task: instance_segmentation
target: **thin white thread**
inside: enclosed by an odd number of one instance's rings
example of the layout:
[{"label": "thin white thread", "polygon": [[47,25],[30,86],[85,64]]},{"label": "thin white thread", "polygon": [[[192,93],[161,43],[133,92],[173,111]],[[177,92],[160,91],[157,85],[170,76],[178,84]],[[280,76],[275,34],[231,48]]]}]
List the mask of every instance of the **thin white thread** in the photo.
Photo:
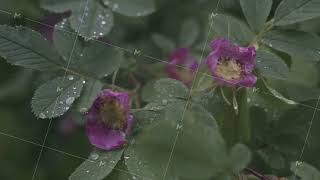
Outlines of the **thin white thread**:
[{"label": "thin white thread", "polygon": [[[92,39],[92,41],[98,42],[109,46],[114,48],[122,50],[128,53],[134,54],[134,50],[127,49],[113,44],[102,41],[96,39]],[[154,60],[167,64],[171,63],[170,62],[145,54],[141,54],[142,57],[146,57],[146,58]],[[36,23],[40,24],[47,27],[53,28],[55,27],[50,25],[25,17],[23,17],[27,20]],[[202,72],[198,72],[198,74],[201,74],[210,77],[222,80],[224,80],[224,79]],[[306,104],[295,102],[299,105],[307,107],[314,109],[320,110],[320,108],[316,108],[312,106]],[[188,70],[190,69],[187,67],[175,64],[174,66]],[[2,12],[6,14],[12,15],[13,13],[6,11],[0,9],[0,12]],[[58,29],[56,30],[66,32],[72,34],[76,34],[76,33],[68,31],[62,29]],[[266,92],[259,91],[262,93],[273,96],[273,94]],[[233,84],[233,82],[228,82],[231,84]],[[242,87],[241,85],[240,87]]]},{"label": "thin white thread", "polygon": [[[18,137],[11,134],[10,134],[3,132],[0,131],[0,135],[2,135],[16,140],[31,144],[35,146],[42,147],[50,150],[53,151],[66,155],[71,157],[76,158],[83,160],[89,161],[93,163],[101,163],[98,161],[92,160],[87,158],[72,154],[58,149],[53,147],[42,145],[38,143],[21,138]],[[111,167],[109,167],[116,170],[124,172],[131,175],[141,177],[143,178],[153,180],[150,178],[146,177],[126,171],[122,169]]]},{"label": "thin white thread", "polygon": [[[64,83],[66,77],[67,71],[72,60],[72,56],[77,42],[78,36],[80,32],[81,26],[82,25],[85,14],[85,9],[87,8],[89,0],[86,0],[85,6],[84,7],[84,11],[81,18],[82,21],[80,21],[77,31],[77,34],[74,41],[72,49],[70,53],[68,63],[65,71],[64,74],[63,78],[59,86]],[[46,133],[44,137],[43,143],[38,157],[37,160],[35,168],[33,173],[32,180],[34,180],[38,167],[43,151],[45,143],[46,143],[47,137],[50,131],[52,122],[52,119],[50,119],[49,122],[49,124],[47,128]],[[58,99],[57,99],[53,108],[52,115],[54,115],[54,112],[56,108],[58,101]],[[80,8],[82,4],[80,2]]]},{"label": "thin white thread", "polygon": [[[296,177],[297,171],[299,167],[298,163],[297,162],[301,162],[303,155],[304,152],[307,144],[308,142],[309,137],[313,123],[316,113],[316,108],[313,113],[312,117],[309,123],[309,125],[305,139],[303,146],[301,150],[301,152],[297,161],[296,160],[296,168],[294,174],[294,180],[296,180]],[[319,95],[316,105],[316,107],[318,107],[320,99],[320,97]]]},{"label": "thin white thread", "polygon": [[[165,180],[173,155],[176,144],[180,133],[180,129],[178,129],[174,141],[169,157],[169,159],[166,166],[163,176],[163,180]],[[183,122],[186,110],[187,109],[190,102],[190,99],[192,94],[193,88],[195,84],[195,78],[196,78],[199,71],[200,66],[198,66],[196,72],[195,70],[195,75],[193,79],[192,84],[190,88],[190,89],[187,101],[182,114],[181,121],[182,122]],[[203,59],[205,49],[208,43],[209,39],[213,24],[213,20],[211,20],[210,26],[209,28],[207,37],[205,43],[203,47],[201,56],[199,64],[201,64]],[[220,1],[220,0],[219,0],[215,9],[216,12],[219,5]]]}]

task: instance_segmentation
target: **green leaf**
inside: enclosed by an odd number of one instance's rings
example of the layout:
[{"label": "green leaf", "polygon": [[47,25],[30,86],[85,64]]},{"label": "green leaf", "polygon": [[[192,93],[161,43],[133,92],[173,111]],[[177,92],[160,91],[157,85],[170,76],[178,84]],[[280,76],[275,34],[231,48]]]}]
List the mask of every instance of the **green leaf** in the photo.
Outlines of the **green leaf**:
[{"label": "green leaf", "polygon": [[218,36],[222,36],[238,43],[242,45],[246,45],[254,39],[254,34],[245,23],[231,16],[220,14],[212,18],[213,22],[212,27],[214,32],[216,32]]},{"label": "green leaf", "polygon": [[293,173],[296,173],[297,176],[301,178],[301,180],[316,180],[320,179],[320,172],[315,168],[307,163],[303,162],[297,162],[299,161],[291,163],[291,168],[290,168]]},{"label": "green leaf", "polygon": [[137,16],[137,17],[141,16],[145,16],[150,14],[154,12],[155,10],[155,5],[154,0],[133,0],[135,1],[129,0],[103,0],[104,4],[113,10],[113,11],[126,16],[133,16],[133,17]]},{"label": "green leaf", "polygon": [[153,34],[152,35],[152,39],[155,44],[160,48],[162,49],[164,53],[168,53],[172,52],[175,48],[176,46],[174,42],[170,39],[160,34],[156,33],[155,33]]},{"label": "green leaf", "polygon": [[297,103],[296,102],[285,97],[277,91],[271,87],[264,81],[263,81],[265,86],[272,95],[282,101],[290,105],[297,105]]},{"label": "green leaf", "polygon": [[30,29],[23,27],[18,27],[14,28],[6,25],[0,25],[0,56],[4,58],[8,63],[15,65],[24,67],[43,71],[52,70],[56,70],[63,67],[64,63],[50,45],[40,34]]},{"label": "green leaf", "polygon": [[182,47],[191,47],[196,41],[200,34],[200,29],[199,24],[195,19],[191,18],[190,18],[183,21],[182,24],[180,35],[179,44]]},{"label": "green leaf", "polygon": [[35,114],[37,116],[42,119],[49,118],[54,118],[62,115],[68,110],[75,100],[75,99],[79,97],[83,86],[83,81],[71,75],[67,77],[59,77],[48,82],[39,87],[36,91],[33,97],[31,102],[32,110]]},{"label": "green leaf", "polygon": [[[132,179],[134,180],[138,178],[139,176],[134,175],[129,173],[128,169],[125,164],[124,160],[120,160],[116,166],[110,174],[109,174],[107,178],[104,179],[111,180],[128,180]],[[148,180],[147,178],[146,180]]]},{"label": "green leaf", "polygon": [[303,59],[303,60],[311,62],[315,62],[320,60],[320,40],[319,36],[312,34],[304,32],[294,31],[289,31],[275,30],[266,34],[262,41],[265,44],[273,48],[283,52],[287,53],[293,57],[296,58]]},{"label": "green leaf", "polygon": [[241,144],[237,144],[233,146],[230,153],[230,157],[232,165],[233,172],[237,174],[238,173],[240,173],[243,169],[247,167],[251,160],[251,153],[250,151],[245,145]]},{"label": "green leaf", "polygon": [[266,51],[259,50],[257,51],[256,60],[256,66],[259,71],[263,76],[272,78],[285,80],[287,77],[289,73],[289,69],[285,62],[278,56],[270,52]]},{"label": "green leaf", "polygon": [[[175,138],[178,130],[180,131],[173,153],[170,163],[166,179],[174,178],[175,177],[197,179],[206,179],[216,173],[223,171],[226,166],[226,161],[227,157],[225,144],[219,132],[215,121],[211,115],[202,108],[197,105],[191,105],[185,110],[186,101],[177,101],[167,106],[165,114],[165,118],[157,123],[157,127],[153,125],[145,127],[143,132],[136,136],[133,141],[125,152],[126,165],[132,174],[140,174],[147,178],[158,179],[162,179],[164,171],[168,162]],[[182,113],[186,113],[182,122]]]},{"label": "green leaf", "polygon": [[72,16],[68,19],[70,19],[71,26],[79,35],[83,37],[87,40],[92,39],[97,39],[104,36],[110,32],[114,24],[113,19],[113,15],[110,9],[103,7],[99,1],[93,0],[89,0],[87,5],[83,2],[81,8],[77,8],[72,10]]},{"label": "green leaf", "polygon": [[88,160],[85,161],[70,175],[69,180],[101,180],[108,176],[110,174],[121,158],[123,153],[123,150],[111,151],[102,151],[94,150],[96,151],[92,152]]},{"label": "green leaf", "polygon": [[175,80],[167,78],[168,79],[161,79],[155,82],[151,82],[150,84],[147,84],[143,90],[142,97],[144,101],[151,102],[161,102],[165,104],[172,100],[174,98],[187,98],[189,91],[188,89],[182,82]]},{"label": "green leaf", "polygon": [[255,32],[259,32],[262,28],[267,19],[271,9],[272,5],[272,0],[262,0],[258,1],[254,0],[240,0],[240,3],[244,14],[250,26]]},{"label": "green leaf", "polygon": [[284,156],[280,153],[276,151],[270,149],[270,148],[267,148],[260,150],[257,152],[259,156],[263,159],[265,163],[269,165],[271,168],[276,169],[281,169],[285,168],[286,164],[286,160]]},{"label": "green leaf", "polygon": [[80,5],[79,0],[59,0],[61,1],[53,0],[42,0],[41,3],[41,7],[52,12],[58,13],[62,13],[67,11],[78,7],[80,8]]},{"label": "green leaf", "polygon": [[78,104],[77,104],[79,112],[86,112],[92,105],[92,104],[96,98],[101,89],[102,89],[103,85],[101,82],[102,81],[96,80],[91,79],[87,81],[84,87],[83,91],[79,100]]},{"label": "green leaf", "polygon": [[279,5],[277,9],[276,10],[274,18],[275,24],[280,26],[282,25],[286,25],[295,23],[318,17],[320,16],[320,12],[319,10],[320,6],[320,2],[317,0],[283,0]]},{"label": "green leaf", "polygon": [[64,20],[62,22],[56,25],[53,38],[54,44],[57,50],[61,55],[65,61],[69,61],[71,51],[70,50],[74,48],[69,67],[79,70],[87,74],[95,77],[100,78],[104,76],[109,75],[119,68],[124,58],[123,57],[124,53],[106,45],[102,42],[93,41],[85,42],[78,40],[74,47],[74,42],[77,35],[69,32],[73,30],[71,30],[68,21]]}]

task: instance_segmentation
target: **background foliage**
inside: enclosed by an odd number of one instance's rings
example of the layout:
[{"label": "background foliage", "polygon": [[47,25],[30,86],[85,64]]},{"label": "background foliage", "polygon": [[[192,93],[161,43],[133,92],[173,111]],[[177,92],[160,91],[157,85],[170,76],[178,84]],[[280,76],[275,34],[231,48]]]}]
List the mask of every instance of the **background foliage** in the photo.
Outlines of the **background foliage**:
[{"label": "background foliage", "polygon": [[[31,178],[49,123],[53,120],[39,164],[35,179],[84,179],[89,180],[104,179],[142,179],[142,176],[153,179],[161,179],[166,171],[166,179],[200,179],[206,180],[239,179],[238,174],[253,179],[248,170],[253,169],[262,174],[295,179],[292,174],[297,173],[297,179],[306,180],[320,179],[319,134],[316,129],[320,127],[318,110],[313,110],[318,104],[317,99],[320,94],[319,83],[320,39],[320,0],[314,0],[212,0],[135,0],[90,0],[86,1],[70,0],[65,1],[43,0],[1,0],[0,33],[0,82],[0,121],[1,125],[0,136],[1,149],[0,154],[0,179],[24,179]],[[205,67],[201,67],[195,78],[193,92],[181,82],[167,78],[162,60],[166,60],[169,53],[178,47],[190,47],[192,54],[200,60],[210,52],[208,47],[202,48],[208,36],[210,40],[220,35],[242,45],[252,45],[258,48],[256,70],[259,79],[256,87],[247,90],[245,99],[235,98],[227,88],[210,89],[212,82]],[[91,147],[86,139],[83,126],[84,121],[81,114],[89,108],[101,88],[114,88],[120,91],[130,91],[135,115],[138,121],[133,135],[125,149],[111,152],[102,152]],[[45,40],[37,31],[42,25],[37,22],[55,13],[61,13],[69,10],[69,15],[55,26],[52,39]],[[247,140],[247,133],[240,130],[246,124],[232,121],[242,107],[247,107],[251,121],[251,139]],[[167,163],[172,152],[172,144],[175,148],[169,167]],[[308,130],[310,130],[305,148],[303,148]],[[313,120],[312,129],[309,121]],[[304,152],[300,158],[302,148]]]}]

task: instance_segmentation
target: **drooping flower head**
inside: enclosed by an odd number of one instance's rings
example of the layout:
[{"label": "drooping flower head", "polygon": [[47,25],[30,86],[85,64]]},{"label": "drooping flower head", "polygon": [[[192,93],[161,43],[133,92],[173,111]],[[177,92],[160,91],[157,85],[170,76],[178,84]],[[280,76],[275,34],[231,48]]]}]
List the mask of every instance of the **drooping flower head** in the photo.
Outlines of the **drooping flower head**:
[{"label": "drooping flower head", "polygon": [[256,51],[254,47],[241,47],[223,38],[219,38],[214,40],[209,44],[213,51],[209,55],[206,62],[212,75],[214,80],[221,85],[233,87],[238,86],[246,87],[250,87],[254,86],[258,78],[253,74],[253,70],[255,65],[255,61]]},{"label": "drooping flower head", "polygon": [[133,116],[130,111],[130,101],[128,93],[114,92],[110,90],[101,91],[86,115],[86,132],[88,137],[91,144],[96,147],[105,150],[111,150],[121,148],[126,142],[126,138],[130,134],[135,121]]},{"label": "drooping flower head", "polygon": [[170,78],[182,81],[183,83],[190,86],[194,76],[194,73],[198,67],[198,64],[196,60],[191,56],[188,48],[179,48],[174,51],[174,52],[170,54],[169,58],[169,62],[166,66],[166,71],[168,75]]}]

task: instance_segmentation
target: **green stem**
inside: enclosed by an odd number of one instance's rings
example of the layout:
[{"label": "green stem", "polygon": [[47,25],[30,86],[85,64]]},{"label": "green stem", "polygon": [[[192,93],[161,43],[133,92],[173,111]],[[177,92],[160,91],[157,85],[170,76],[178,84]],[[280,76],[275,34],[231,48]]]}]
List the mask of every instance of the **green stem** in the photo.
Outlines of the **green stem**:
[{"label": "green stem", "polygon": [[247,101],[247,92],[246,88],[241,88],[237,93],[237,97],[239,105],[239,113],[237,117],[237,121],[238,135],[239,141],[245,143],[249,142],[251,138],[251,127],[250,116],[249,107]]}]

